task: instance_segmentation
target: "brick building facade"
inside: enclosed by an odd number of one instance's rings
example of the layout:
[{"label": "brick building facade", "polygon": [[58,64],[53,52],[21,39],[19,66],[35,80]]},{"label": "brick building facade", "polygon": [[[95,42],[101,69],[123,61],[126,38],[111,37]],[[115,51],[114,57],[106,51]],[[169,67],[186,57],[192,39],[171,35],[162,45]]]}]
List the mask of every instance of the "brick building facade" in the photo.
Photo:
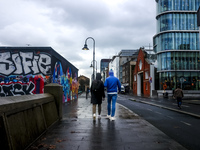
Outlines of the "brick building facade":
[{"label": "brick building facade", "polygon": [[154,73],[153,66],[150,59],[147,58],[148,54],[145,50],[141,49],[140,48],[138,55],[135,68],[133,74],[133,94],[135,95],[139,95],[150,96],[151,94],[151,89],[152,91],[154,87],[152,83],[152,78],[154,78]]}]

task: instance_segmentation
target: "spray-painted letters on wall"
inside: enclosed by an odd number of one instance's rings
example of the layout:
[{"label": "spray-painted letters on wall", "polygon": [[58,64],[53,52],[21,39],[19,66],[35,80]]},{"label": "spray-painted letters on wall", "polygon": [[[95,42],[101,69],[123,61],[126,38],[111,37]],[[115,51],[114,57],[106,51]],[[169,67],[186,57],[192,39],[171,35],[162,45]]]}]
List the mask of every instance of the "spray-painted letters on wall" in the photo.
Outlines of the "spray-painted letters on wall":
[{"label": "spray-painted letters on wall", "polygon": [[50,47],[0,47],[0,97],[11,96],[44,93],[44,85],[51,82],[60,84],[63,86],[63,90],[64,94],[63,99],[64,102],[71,100],[77,97],[78,91],[77,87],[78,87],[77,77],[78,73],[78,69],[61,56],[54,50]]},{"label": "spray-painted letters on wall", "polygon": [[43,93],[44,85],[44,79],[45,81],[48,79],[51,72],[51,56],[48,54],[37,52],[37,55],[34,51],[30,52],[12,52],[9,51],[5,52],[1,52],[0,55],[0,96],[4,97],[5,96],[14,96],[19,95],[36,94]]},{"label": "spray-painted letters on wall", "polygon": [[34,52],[17,52],[19,53],[3,52],[5,53],[0,53],[0,74],[7,76],[12,75],[26,75],[33,74],[31,75],[41,74],[46,75],[50,74],[51,66],[51,58],[49,55],[45,54],[34,54]]}]

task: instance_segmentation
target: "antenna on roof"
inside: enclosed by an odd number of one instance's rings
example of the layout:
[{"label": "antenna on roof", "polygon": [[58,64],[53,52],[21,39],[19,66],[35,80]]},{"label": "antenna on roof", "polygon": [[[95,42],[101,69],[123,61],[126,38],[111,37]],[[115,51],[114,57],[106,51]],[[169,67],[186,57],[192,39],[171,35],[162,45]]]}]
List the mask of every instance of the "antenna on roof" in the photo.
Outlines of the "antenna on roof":
[{"label": "antenna on roof", "polygon": [[152,46],[151,46],[149,42],[149,46],[142,46],[145,47],[149,47],[149,51],[150,50]]}]

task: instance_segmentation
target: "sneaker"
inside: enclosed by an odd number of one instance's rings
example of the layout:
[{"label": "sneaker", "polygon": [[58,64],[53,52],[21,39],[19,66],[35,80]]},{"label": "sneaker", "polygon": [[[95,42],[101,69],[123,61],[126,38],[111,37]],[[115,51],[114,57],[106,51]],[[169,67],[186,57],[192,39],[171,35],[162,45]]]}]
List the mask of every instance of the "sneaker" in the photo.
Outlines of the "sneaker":
[{"label": "sneaker", "polygon": [[107,118],[110,119],[111,115],[107,115],[106,119]]},{"label": "sneaker", "polygon": [[93,114],[93,119],[96,119],[96,114]]},{"label": "sneaker", "polygon": [[116,119],[113,117],[111,117],[110,120],[113,121]]},{"label": "sneaker", "polygon": [[98,115],[98,119],[101,119],[101,115]]}]

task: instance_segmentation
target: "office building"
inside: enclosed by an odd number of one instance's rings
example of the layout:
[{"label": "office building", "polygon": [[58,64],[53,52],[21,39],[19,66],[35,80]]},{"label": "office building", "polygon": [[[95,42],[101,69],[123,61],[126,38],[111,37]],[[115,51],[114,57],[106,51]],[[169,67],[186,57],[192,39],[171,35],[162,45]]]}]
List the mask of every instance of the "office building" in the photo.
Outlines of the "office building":
[{"label": "office building", "polygon": [[157,8],[156,21],[157,19],[157,32],[153,39],[154,49],[157,55],[158,66],[157,71],[159,74],[159,90],[163,90],[163,85],[167,85],[166,90],[171,90],[175,89],[179,84],[183,90],[200,90],[200,79],[199,81],[200,73],[200,56],[199,37],[199,33],[197,23],[197,15],[196,13],[198,9],[200,4],[200,0],[156,0]]}]

